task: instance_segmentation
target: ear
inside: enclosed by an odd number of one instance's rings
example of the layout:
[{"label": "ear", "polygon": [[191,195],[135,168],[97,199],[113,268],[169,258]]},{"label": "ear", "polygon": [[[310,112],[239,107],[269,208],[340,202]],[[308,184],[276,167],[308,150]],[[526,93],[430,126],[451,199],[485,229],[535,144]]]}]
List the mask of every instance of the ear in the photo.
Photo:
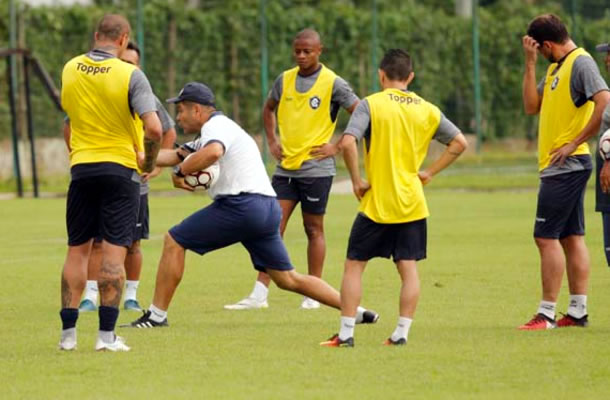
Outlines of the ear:
[{"label": "ear", "polygon": [[94,34],[94,40],[97,41],[99,40],[99,33],[96,31]]},{"label": "ear", "polygon": [[381,87],[383,88],[385,79],[386,79],[385,73],[382,69],[378,69],[378,79]]},{"label": "ear", "polygon": [[406,81],[406,85],[408,86],[412,81],[413,80],[415,75],[413,71],[411,71]]}]

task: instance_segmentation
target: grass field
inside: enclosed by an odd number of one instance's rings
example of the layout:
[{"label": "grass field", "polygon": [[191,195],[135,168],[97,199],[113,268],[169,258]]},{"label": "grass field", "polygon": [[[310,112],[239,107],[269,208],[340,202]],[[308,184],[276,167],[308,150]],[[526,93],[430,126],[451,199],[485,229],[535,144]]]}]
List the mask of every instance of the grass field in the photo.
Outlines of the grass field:
[{"label": "grass field", "polygon": [[[599,399],[608,398],[610,317],[610,273],[603,260],[599,215],[593,213],[593,192],[587,193],[587,242],[593,259],[589,307],[592,326],[543,332],[520,332],[515,328],[534,314],[540,294],[538,256],[531,238],[536,191],[462,191],[428,190],[430,209],[428,259],[420,264],[422,296],[406,348],[385,348],[380,344],[393,330],[397,316],[398,276],[389,260],[373,260],[365,274],[363,304],[380,312],[381,318],[377,325],[356,327],[355,349],[320,349],[318,343],[337,331],[339,313],[329,308],[310,311],[299,310],[301,297],[271,288],[269,310],[233,312],[223,310],[223,304],[236,301],[249,292],[255,276],[244,248],[236,246],[201,257],[189,254],[185,276],[169,312],[170,328],[148,331],[120,329],[133,351],[122,354],[97,354],[93,350],[97,327],[97,314],[81,314],[78,325],[79,351],[68,354],[55,350],[59,335],[59,278],[65,252],[64,199],[0,201],[0,263],[2,271],[0,310],[0,399],[119,398],[294,399],[395,399],[402,398],[447,399],[464,398],[509,399],[533,397]],[[189,196],[151,197],[152,239],[144,243],[145,266],[139,293],[140,301],[149,304],[164,231],[209,200]],[[347,238],[357,205],[351,195],[332,196],[326,224],[328,251],[324,277],[337,288],[340,283]],[[295,266],[304,272],[306,240],[296,214],[286,234],[286,242]],[[564,284],[558,310],[567,309],[567,291]],[[120,324],[136,318],[138,314],[121,312]]]}]

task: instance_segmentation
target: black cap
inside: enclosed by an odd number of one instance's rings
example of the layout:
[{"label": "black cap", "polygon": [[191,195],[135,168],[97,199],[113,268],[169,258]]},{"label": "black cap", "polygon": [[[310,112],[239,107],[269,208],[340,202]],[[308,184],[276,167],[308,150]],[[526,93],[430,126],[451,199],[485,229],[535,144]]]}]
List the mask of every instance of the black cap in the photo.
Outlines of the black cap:
[{"label": "black cap", "polygon": [[610,52],[610,43],[604,43],[596,46],[596,51],[601,52]]},{"label": "black cap", "polygon": [[184,101],[189,101],[209,106],[215,106],[215,102],[214,95],[212,91],[209,87],[202,83],[196,82],[189,82],[182,88],[177,97],[172,98],[165,100],[169,103],[178,103]]}]

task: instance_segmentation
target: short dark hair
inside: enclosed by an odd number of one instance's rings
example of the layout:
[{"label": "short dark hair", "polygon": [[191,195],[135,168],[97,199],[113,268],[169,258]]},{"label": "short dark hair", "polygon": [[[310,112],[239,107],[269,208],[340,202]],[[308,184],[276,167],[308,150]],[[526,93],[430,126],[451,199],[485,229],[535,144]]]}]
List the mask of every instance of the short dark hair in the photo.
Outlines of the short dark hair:
[{"label": "short dark hair", "polygon": [[411,57],[407,52],[401,49],[390,49],[385,54],[382,60],[381,60],[379,68],[384,71],[387,77],[391,80],[403,81],[407,79],[413,70]]},{"label": "short dark hair", "polygon": [[132,50],[136,52],[138,56],[139,58],[140,56],[140,49],[138,45],[134,42],[133,41],[129,41],[127,47],[128,50]]},{"label": "short dark hair", "polygon": [[528,26],[527,35],[531,37],[541,45],[545,41],[549,41],[554,43],[563,44],[570,38],[566,27],[558,16],[551,14],[545,14],[539,16],[532,20]]},{"label": "short dark hair", "polygon": [[116,14],[107,14],[102,17],[97,26],[96,30],[98,34],[101,38],[113,40],[118,40],[122,35],[126,33],[130,33],[131,29],[130,25],[126,18],[120,15]]}]

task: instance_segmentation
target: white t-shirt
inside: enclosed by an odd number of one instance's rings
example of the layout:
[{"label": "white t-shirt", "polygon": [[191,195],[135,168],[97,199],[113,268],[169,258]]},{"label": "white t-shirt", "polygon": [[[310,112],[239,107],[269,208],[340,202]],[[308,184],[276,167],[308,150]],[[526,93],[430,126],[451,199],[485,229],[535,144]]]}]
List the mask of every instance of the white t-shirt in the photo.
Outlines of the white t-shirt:
[{"label": "white t-shirt", "polygon": [[225,151],[223,156],[218,161],[220,172],[217,182],[207,191],[212,199],[224,195],[236,195],[242,193],[255,193],[275,197],[276,194],[272,187],[264,166],[258,146],[251,136],[232,120],[219,112],[215,112],[211,117],[202,127],[200,137],[194,141],[184,144],[190,150],[197,151],[210,142],[217,142],[223,145]]}]

